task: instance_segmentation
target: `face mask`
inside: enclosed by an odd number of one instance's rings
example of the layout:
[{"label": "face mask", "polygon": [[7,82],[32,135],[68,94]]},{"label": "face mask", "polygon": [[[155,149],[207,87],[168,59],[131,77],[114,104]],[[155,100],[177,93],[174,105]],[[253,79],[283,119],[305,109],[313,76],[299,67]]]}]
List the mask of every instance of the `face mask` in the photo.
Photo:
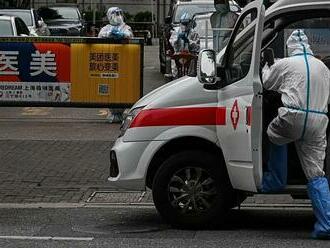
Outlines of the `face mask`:
[{"label": "face mask", "polygon": [[121,24],[122,24],[123,21],[121,15],[119,15],[113,14],[110,19],[110,21],[109,19],[110,25],[117,26]]},{"label": "face mask", "polygon": [[230,11],[229,8],[228,4],[216,4],[215,7],[216,10],[222,13],[226,13]]}]

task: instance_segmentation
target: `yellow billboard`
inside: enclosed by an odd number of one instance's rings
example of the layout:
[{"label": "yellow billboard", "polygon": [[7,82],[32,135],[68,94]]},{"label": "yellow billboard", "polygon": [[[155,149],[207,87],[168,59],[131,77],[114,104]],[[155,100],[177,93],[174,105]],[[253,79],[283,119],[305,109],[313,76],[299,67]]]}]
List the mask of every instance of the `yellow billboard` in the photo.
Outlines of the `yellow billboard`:
[{"label": "yellow billboard", "polygon": [[85,106],[124,107],[133,105],[142,95],[143,83],[143,40],[137,39],[111,43],[111,40],[95,38],[21,37],[0,37],[0,105],[53,106]]},{"label": "yellow billboard", "polygon": [[93,102],[102,103],[106,102],[117,103],[132,103],[136,101],[140,98],[140,85],[141,69],[140,65],[141,59],[141,49],[140,45],[132,44],[71,44],[71,64],[72,102]]}]

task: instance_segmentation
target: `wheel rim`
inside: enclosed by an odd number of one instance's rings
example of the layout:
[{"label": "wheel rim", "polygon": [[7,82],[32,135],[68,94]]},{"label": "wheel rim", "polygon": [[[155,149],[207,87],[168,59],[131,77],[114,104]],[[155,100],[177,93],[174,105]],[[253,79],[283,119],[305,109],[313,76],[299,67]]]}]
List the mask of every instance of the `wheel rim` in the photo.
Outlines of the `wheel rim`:
[{"label": "wheel rim", "polygon": [[214,181],[210,175],[206,170],[199,167],[187,167],[180,170],[173,174],[168,185],[169,200],[172,206],[178,210],[183,213],[197,213],[204,212],[211,208],[216,200],[217,192],[216,186]]}]

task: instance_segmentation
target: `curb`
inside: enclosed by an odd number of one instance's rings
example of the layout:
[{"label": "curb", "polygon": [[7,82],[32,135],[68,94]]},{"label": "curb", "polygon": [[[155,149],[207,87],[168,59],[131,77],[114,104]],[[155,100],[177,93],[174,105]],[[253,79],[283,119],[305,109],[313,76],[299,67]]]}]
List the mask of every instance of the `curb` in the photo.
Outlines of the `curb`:
[{"label": "curb", "polygon": [[[90,208],[150,208],[155,208],[153,203],[87,203],[84,202],[80,203],[22,203],[0,203],[0,209],[5,209],[9,208],[14,209],[31,209],[50,208],[54,209],[59,208]],[[247,209],[252,210],[250,209],[259,210],[263,209],[276,210],[292,210],[296,209],[303,210],[312,210],[311,204],[243,204],[239,207],[241,208],[237,207],[233,209],[239,209],[243,210]]]}]

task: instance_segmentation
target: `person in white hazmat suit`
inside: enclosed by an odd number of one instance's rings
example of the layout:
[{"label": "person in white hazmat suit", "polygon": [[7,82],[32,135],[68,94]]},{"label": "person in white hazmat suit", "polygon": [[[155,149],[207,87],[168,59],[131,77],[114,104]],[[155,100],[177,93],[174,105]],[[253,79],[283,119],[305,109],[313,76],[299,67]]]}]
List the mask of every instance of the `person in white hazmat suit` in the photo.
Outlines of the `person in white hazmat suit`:
[{"label": "person in white hazmat suit", "polygon": [[[107,13],[107,17],[109,21],[109,24],[103,27],[100,31],[98,35],[99,38],[111,38],[115,40],[118,40],[129,39],[133,38],[133,33],[131,27],[124,23],[123,11],[120,8],[116,7],[112,7],[108,9]],[[108,119],[110,123],[120,123],[122,120],[122,115],[123,109],[110,109],[107,118]]]},{"label": "person in white hazmat suit", "polygon": [[107,13],[107,17],[109,21],[109,24],[103,27],[100,31],[98,35],[99,38],[104,38],[123,39],[128,39],[133,38],[133,33],[131,27],[127,25],[124,21],[123,15],[123,11],[120,8],[116,7],[112,7],[108,9]]},{"label": "person in white hazmat suit", "polygon": [[[200,51],[200,39],[199,35],[195,30],[195,22],[193,21],[188,13],[184,13],[180,19],[180,27],[176,27],[171,34],[169,41],[174,49],[175,54],[180,52],[187,51],[197,56]],[[172,77],[176,78],[183,75],[178,75],[178,69],[181,65],[176,61],[172,61],[171,65],[172,69]],[[193,59],[191,62],[188,75],[192,76],[196,76],[197,58]]]},{"label": "person in white hazmat suit", "polygon": [[210,20],[213,31],[213,50],[217,52],[221,51],[227,44],[229,40],[230,36],[235,24],[238,17],[238,15],[230,10],[230,7],[229,0],[214,0],[214,3],[216,11],[211,15]]},{"label": "person in white hazmat suit", "polygon": [[326,148],[327,144],[326,137],[326,131],[328,123],[328,119],[327,114],[328,110],[330,83],[330,74],[329,70],[323,62],[313,56],[313,53],[308,43],[308,39],[303,30],[294,30],[287,41],[288,58],[281,59],[274,63],[270,68],[266,65],[263,70],[263,81],[265,89],[276,91],[281,93],[281,97],[284,107],[279,108],[278,115],[269,125],[267,131],[268,136],[271,142],[280,146],[291,142],[295,142],[296,149],[304,172],[308,180],[308,194],[311,200],[315,215],[317,220],[312,235],[313,238],[330,238],[330,194],[328,181],[323,170]]}]

